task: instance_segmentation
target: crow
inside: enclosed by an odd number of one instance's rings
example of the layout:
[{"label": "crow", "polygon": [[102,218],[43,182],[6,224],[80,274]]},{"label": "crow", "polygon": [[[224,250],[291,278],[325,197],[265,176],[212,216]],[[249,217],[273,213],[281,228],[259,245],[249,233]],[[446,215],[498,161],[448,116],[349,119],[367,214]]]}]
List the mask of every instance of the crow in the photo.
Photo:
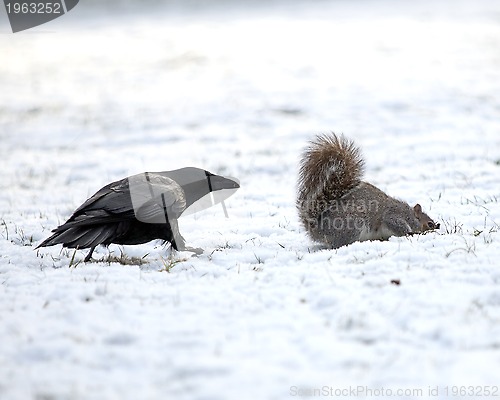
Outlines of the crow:
[{"label": "crow", "polygon": [[[62,225],[54,229],[52,235],[35,248],[61,244],[66,248],[91,249],[83,261],[89,261],[95,248],[99,245],[107,246],[112,243],[126,245],[142,244],[159,238],[169,243],[174,250],[187,250],[184,238],[180,235],[177,219],[193,204],[212,192],[230,189],[234,191],[239,188],[238,182],[232,179],[223,177],[198,168],[189,167],[176,170],[160,172],[147,172],[131,176],[104,186],[75,210],[71,217]],[[215,203],[209,201],[208,207]]]}]

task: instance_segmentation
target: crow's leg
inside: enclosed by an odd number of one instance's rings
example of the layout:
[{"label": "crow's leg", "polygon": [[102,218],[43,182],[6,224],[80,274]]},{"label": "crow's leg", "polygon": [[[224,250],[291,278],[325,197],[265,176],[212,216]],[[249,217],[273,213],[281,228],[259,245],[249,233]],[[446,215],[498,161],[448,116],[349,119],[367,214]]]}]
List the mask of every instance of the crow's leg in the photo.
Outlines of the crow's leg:
[{"label": "crow's leg", "polygon": [[177,251],[189,251],[194,253],[198,255],[203,254],[204,250],[200,248],[195,248],[188,246],[185,245],[185,241],[183,237],[179,234],[176,240],[173,240],[171,244],[172,248]]},{"label": "crow's leg", "polygon": [[170,226],[172,235],[172,239],[168,241],[170,241],[172,249],[178,251],[189,251],[199,255],[203,253],[203,249],[197,248],[187,247],[185,244],[185,240],[180,233],[178,226],[177,220],[174,219],[170,221]]},{"label": "crow's leg", "polygon": [[185,245],[185,240],[179,233],[171,242],[171,244],[172,248],[178,251],[182,251],[185,250],[186,246]]},{"label": "crow's leg", "polygon": [[94,251],[96,246],[92,246],[94,247],[91,247],[89,252],[86,257],[85,256],[84,262],[88,262],[91,259],[93,251]]}]

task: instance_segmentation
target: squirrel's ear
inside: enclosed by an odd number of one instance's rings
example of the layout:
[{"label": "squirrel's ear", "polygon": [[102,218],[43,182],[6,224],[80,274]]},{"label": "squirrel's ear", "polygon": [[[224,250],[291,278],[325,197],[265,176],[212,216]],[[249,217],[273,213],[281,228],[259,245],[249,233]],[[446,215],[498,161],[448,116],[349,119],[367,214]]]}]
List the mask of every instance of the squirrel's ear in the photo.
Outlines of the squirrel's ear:
[{"label": "squirrel's ear", "polygon": [[414,211],[417,213],[422,213],[422,208],[420,204],[416,204],[414,207]]}]

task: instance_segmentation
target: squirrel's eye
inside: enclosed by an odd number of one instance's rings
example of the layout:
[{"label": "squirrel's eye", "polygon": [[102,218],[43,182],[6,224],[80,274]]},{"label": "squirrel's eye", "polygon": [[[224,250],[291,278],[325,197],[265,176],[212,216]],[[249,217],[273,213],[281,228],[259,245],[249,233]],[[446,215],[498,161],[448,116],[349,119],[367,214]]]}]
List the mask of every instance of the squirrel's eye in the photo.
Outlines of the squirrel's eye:
[{"label": "squirrel's eye", "polygon": [[435,229],[435,225],[434,222],[430,221],[427,223],[428,228],[431,229]]}]

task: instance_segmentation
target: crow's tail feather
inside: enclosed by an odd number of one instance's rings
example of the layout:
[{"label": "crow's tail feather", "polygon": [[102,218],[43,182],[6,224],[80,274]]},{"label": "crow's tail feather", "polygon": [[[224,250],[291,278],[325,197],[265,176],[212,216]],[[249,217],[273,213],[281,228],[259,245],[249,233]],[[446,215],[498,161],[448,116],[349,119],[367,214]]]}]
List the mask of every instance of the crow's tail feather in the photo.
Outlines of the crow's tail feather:
[{"label": "crow's tail feather", "polygon": [[51,236],[38,245],[36,248],[45,247],[61,244],[65,247],[70,248],[78,248],[82,249],[87,248],[94,248],[101,244],[110,244],[116,237],[116,227],[112,225],[91,227],[87,226],[83,227],[72,227],[63,231],[57,231]]}]

